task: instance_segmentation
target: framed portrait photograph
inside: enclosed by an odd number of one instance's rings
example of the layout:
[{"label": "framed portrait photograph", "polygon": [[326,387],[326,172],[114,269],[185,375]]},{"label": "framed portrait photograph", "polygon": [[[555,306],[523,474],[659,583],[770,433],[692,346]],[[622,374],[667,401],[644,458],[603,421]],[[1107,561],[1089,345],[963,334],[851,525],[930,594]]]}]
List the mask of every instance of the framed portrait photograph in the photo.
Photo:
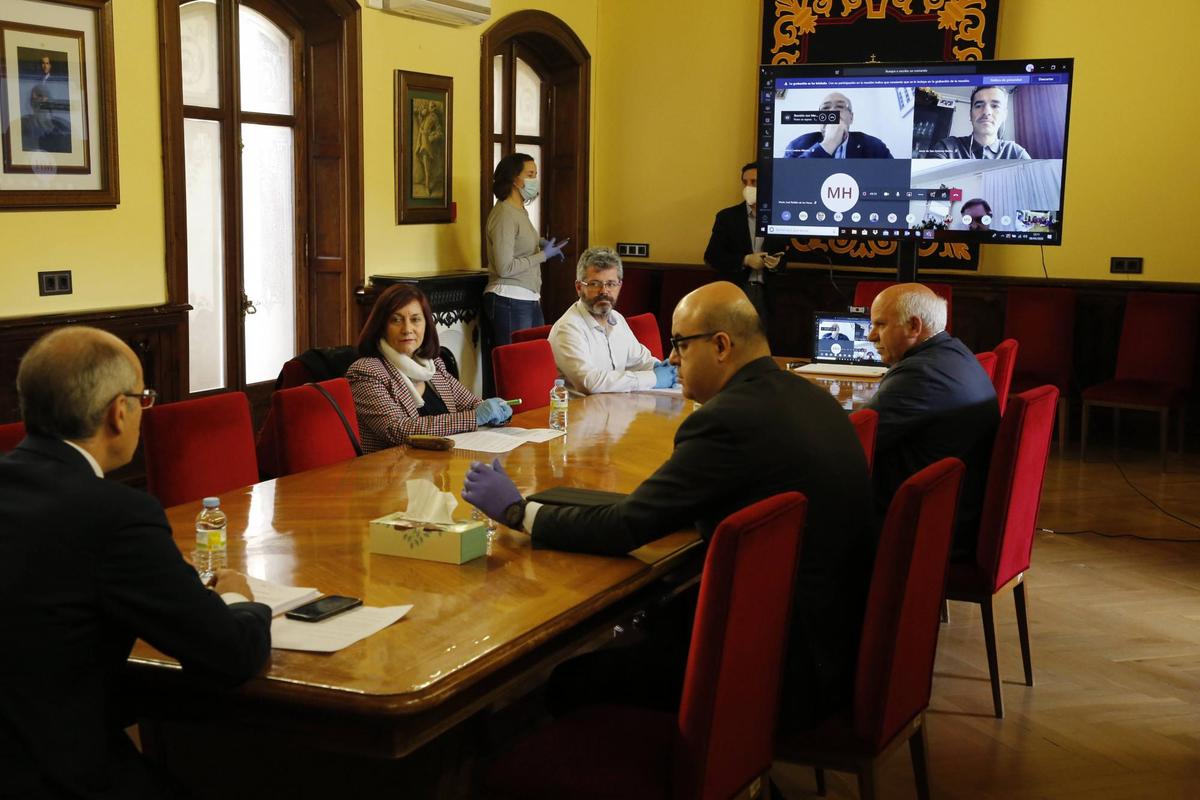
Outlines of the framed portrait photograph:
[{"label": "framed portrait photograph", "polygon": [[111,0],[5,0],[0,13],[0,209],[49,207],[114,206],[119,201]]},{"label": "framed portrait photograph", "polygon": [[396,108],[396,156],[397,224],[447,223],[452,221],[452,77],[397,70],[395,74]]}]

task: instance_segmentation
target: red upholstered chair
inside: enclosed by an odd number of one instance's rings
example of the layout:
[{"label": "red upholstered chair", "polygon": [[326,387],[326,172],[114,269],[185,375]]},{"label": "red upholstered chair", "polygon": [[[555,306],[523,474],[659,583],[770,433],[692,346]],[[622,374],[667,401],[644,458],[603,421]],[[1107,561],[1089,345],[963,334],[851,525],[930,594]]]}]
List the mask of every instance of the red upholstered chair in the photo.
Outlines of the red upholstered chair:
[{"label": "red upholstered chair", "polygon": [[1021,358],[1013,373],[1009,391],[1016,394],[1041,385],[1054,385],[1059,391],[1057,417],[1059,452],[1063,453],[1069,430],[1068,400],[1072,375],[1075,317],[1075,292],[1071,288],[1013,288],[1008,291],[1004,336],[1021,342]]},{"label": "red upholstered chair", "polygon": [[995,371],[991,379],[997,395],[1000,415],[1004,414],[1006,407],[1013,375],[1017,359],[1017,353],[1019,348],[1017,340],[1009,338],[1002,341],[993,351],[997,359]]},{"label": "red upholstered chair", "polygon": [[881,533],[866,607],[856,669],[852,707],[811,730],[782,737],[776,752],[778,760],[815,766],[819,795],[825,793],[824,768],[856,772],[862,800],[874,799],[877,765],[907,741],[910,751],[919,798],[929,798],[925,751],[924,713],[929,703],[942,600],[958,496],[964,468],[960,460],[948,457],[927,467],[906,480],[893,497]]},{"label": "red upholstered chair", "polygon": [[23,422],[16,422],[7,424],[0,425],[0,454],[13,450],[24,438],[26,434],[25,428]]},{"label": "red upholstered chair", "polygon": [[[869,311],[871,305],[877,295],[885,289],[896,284],[895,281],[867,281],[858,281],[855,290],[853,305],[866,307]],[[951,330],[952,310],[952,299],[953,291],[951,285],[939,283],[923,283],[936,294],[947,301],[947,314],[946,331]]]},{"label": "red upholstered chair", "polygon": [[770,768],[792,593],[807,501],[800,493],[790,492],[765,499],[729,516],[718,526],[706,553],[679,714],[616,706],[592,706],[567,715],[521,741],[512,752],[499,757],[488,777],[489,797],[590,799],[595,798],[692,798],[702,800],[731,798],[757,780]]},{"label": "red upholstered chair", "polygon": [[1036,520],[1059,392],[1052,386],[1043,386],[1012,396],[995,438],[983,504],[975,562],[951,564],[946,593],[948,599],[978,603],[981,607],[995,716],[1002,719],[1003,709],[993,616],[993,596],[1009,588],[1013,590],[1026,685],[1033,685],[1023,573],[1029,568]]},{"label": "red upholstered chair", "polygon": [[518,410],[523,411],[540,408],[549,405],[549,392],[558,375],[551,347],[547,339],[542,338],[495,347],[492,351],[493,366],[497,396],[507,399],[522,399],[522,404]]},{"label": "red upholstered chair", "polygon": [[141,436],[144,452],[148,491],[167,507],[215,495],[257,482],[258,475],[248,398],[241,392],[228,392],[191,400],[155,406],[143,412]]},{"label": "red upholstered chair", "polygon": [[295,473],[354,458],[362,452],[358,445],[358,429],[355,405],[349,385],[344,377],[319,383],[335,399],[355,437],[353,442],[342,421],[327,399],[312,385],[304,385],[275,392],[272,396],[272,410],[280,476]]},{"label": "red upholstered chair", "polygon": [[976,357],[982,367],[990,380],[994,382],[995,378],[997,363],[998,360],[995,352],[991,351],[976,353]]},{"label": "red upholstered chair", "polygon": [[653,313],[648,312],[635,316],[627,317],[626,320],[637,340],[647,348],[656,359],[663,360],[663,346],[661,334],[657,321]]},{"label": "red upholstered chair", "polygon": [[513,332],[511,338],[511,343],[516,343],[548,338],[552,325],[544,325],[542,326],[518,330]]},{"label": "red upholstered chair", "polygon": [[1119,432],[1119,414],[1121,408],[1159,412],[1160,454],[1165,470],[1169,411],[1177,408],[1179,449],[1183,449],[1185,399],[1191,388],[1196,348],[1198,297],[1190,294],[1130,293],[1127,299],[1114,379],[1085,389],[1082,394],[1081,453],[1085,453],[1090,406],[1102,406],[1114,408],[1114,442]]},{"label": "red upholstered chair", "polygon": [[878,413],[870,409],[863,408],[849,414],[849,418],[854,427],[863,448],[867,463],[868,471],[872,470],[878,419]]}]

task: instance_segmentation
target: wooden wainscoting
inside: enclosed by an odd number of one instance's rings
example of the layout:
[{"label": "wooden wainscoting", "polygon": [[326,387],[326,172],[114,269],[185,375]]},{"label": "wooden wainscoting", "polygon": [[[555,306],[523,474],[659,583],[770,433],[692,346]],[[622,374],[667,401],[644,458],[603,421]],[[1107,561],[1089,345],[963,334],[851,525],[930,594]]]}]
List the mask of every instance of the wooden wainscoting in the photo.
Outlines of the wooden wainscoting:
[{"label": "wooden wainscoting", "polygon": [[69,325],[87,325],[110,331],[126,342],[138,356],[143,366],[146,385],[157,390],[160,402],[171,402],[187,397],[186,361],[179,356],[186,348],[186,332],[188,305],[178,304],[123,310],[28,317],[0,320],[0,424],[20,419],[16,389],[16,376],[21,357],[36,340],[52,330]]}]

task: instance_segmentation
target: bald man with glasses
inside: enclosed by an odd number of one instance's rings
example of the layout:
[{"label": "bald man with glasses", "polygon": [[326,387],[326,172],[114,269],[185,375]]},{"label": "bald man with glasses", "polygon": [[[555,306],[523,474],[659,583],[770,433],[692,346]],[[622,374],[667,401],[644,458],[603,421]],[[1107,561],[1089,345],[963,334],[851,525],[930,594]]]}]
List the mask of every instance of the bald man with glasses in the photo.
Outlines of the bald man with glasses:
[{"label": "bald man with glasses", "polygon": [[[809,502],[798,576],[784,716],[793,722],[814,720],[848,699],[875,539],[867,498],[871,491],[864,453],[847,415],[827,391],[780,368],[771,357],[759,317],[744,292],[729,282],[712,282],[682,298],[673,314],[670,363],[677,368],[683,396],[703,405],[687,417],[676,432],[673,454],[631,494],[612,505],[585,507],[539,505],[525,500],[497,461],[471,465],[461,496],[489,516],[516,530],[527,531],[536,546],[619,557],[674,530],[695,527],[706,540],[723,518],[760,500],[785,491],[803,491]],[[624,681],[619,668],[598,670],[614,677],[611,691],[596,684],[595,675],[582,682],[593,687],[581,695],[592,700],[644,691],[677,704],[688,631],[673,630],[666,645],[669,654],[653,660],[670,662],[665,688],[634,665],[638,678]]]},{"label": "bald man with glasses", "polygon": [[163,509],[151,495],[103,476],[129,462],[137,446],[142,412],[154,403],[155,391],[144,386],[141,364],[126,344],[111,334],[91,327],[66,327],[50,333],[33,345],[20,363],[16,385],[28,437],[0,461],[0,637],[6,647],[0,667],[0,791],[3,797],[150,798],[183,796],[176,782],[140,755],[123,730],[135,721],[121,685],[128,655],[138,637],[180,662],[184,672],[209,689],[238,684],[261,671],[270,655],[270,607],[255,602],[244,575],[221,569],[209,590],[177,549]]}]

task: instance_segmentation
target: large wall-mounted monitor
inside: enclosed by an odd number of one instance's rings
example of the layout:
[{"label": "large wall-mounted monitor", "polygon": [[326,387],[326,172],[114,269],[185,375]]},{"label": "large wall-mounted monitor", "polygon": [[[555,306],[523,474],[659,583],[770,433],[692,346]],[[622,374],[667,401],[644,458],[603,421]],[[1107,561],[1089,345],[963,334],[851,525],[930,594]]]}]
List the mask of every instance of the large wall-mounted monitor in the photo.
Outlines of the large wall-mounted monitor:
[{"label": "large wall-mounted monitor", "polygon": [[1073,59],[1006,60],[1002,61],[771,65],[760,67],[758,131],[758,233],[808,238],[923,239],[986,243],[1060,245]]}]

